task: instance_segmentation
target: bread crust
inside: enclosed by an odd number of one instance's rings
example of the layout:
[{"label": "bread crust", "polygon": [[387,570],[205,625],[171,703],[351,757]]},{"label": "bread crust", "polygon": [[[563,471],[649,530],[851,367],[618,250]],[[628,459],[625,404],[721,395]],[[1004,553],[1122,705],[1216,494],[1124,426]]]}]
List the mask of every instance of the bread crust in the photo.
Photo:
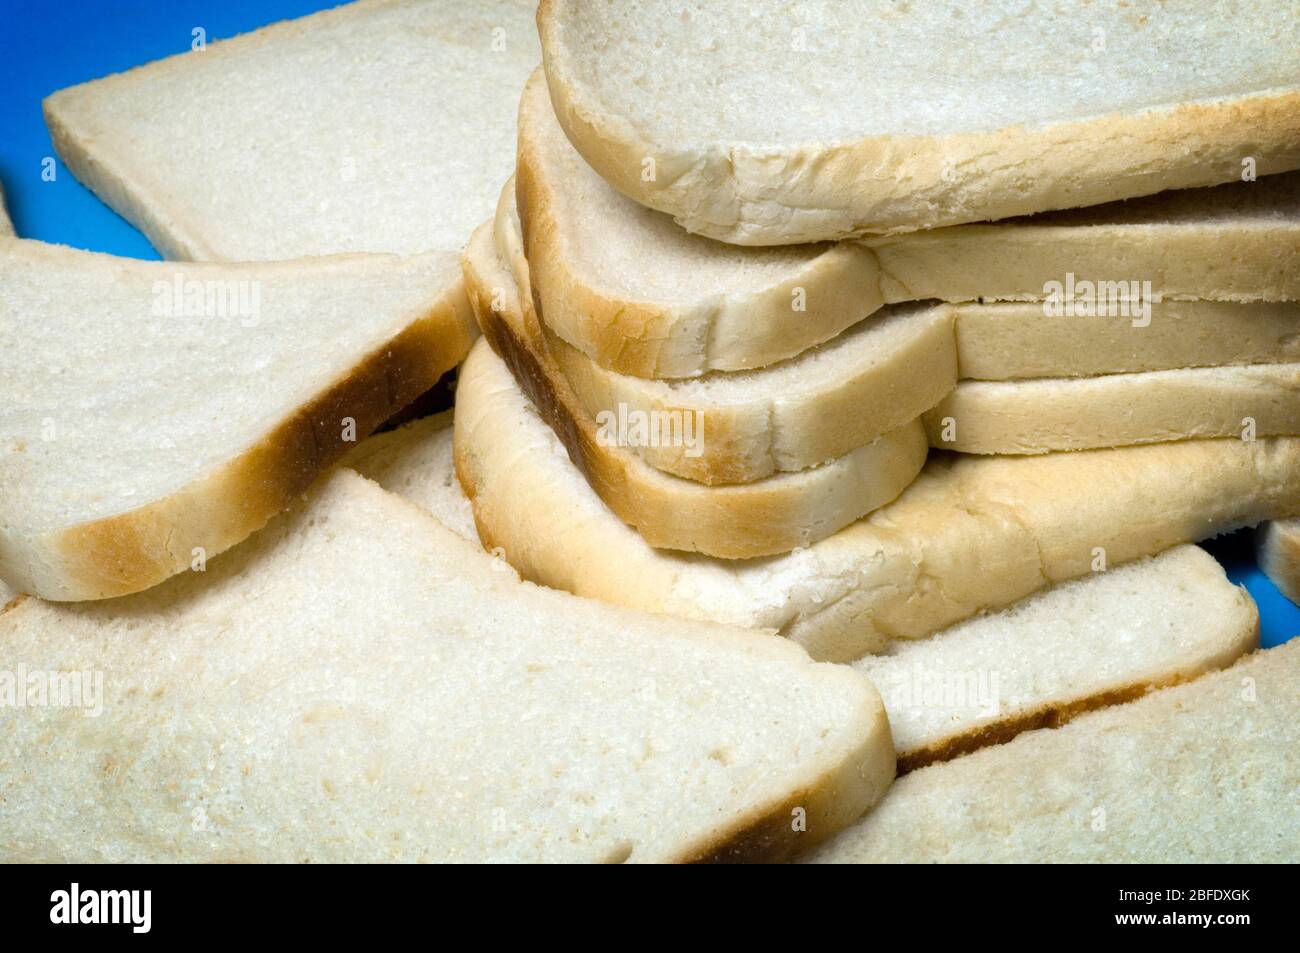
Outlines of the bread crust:
[{"label": "bread crust", "polygon": [[1267,364],[1242,366],[1180,369],[1082,378],[962,382],[924,418],[932,446],[969,454],[1035,454],[1167,442],[1172,440],[1236,437],[1240,439],[1300,435],[1300,364]]},{"label": "bread crust", "polygon": [[1223,646],[1222,650],[1194,667],[1173,669],[1160,678],[1120,684],[1101,692],[1067,701],[1045,703],[1031,710],[965,731],[957,732],[929,744],[898,752],[897,772],[899,776],[935,763],[951,760],[988,746],[1002,744],[1026,731],[1060,727],[1082,714],[1135,700],[1151,692],[1189,682],[1208,672],[1228,668],[1239,658],[1259,646],[1259,613],[1254,602],[1240,590],[1242,603],[1250,615],[1250,624],[1241,629],[1236,639]]},{"label": "bread crust", "polygon": [[1100,555],[1109,567],[1267,520],[1300,516],[1300,439],[1276,437],[1250,444],[1234,439],[1186,442],[1025,458],[932,455],[924,473],[897,501],[805,550],[756,564],[692,559],[654,549],[605,508],[584,481],[573,475],[539,422],[492,432],[474,427],[458,412],[456,427],[456,472],[471,502],[481,539],[532,581],[634,609],[780,631],[820,660],[851,661],[899,639],[922,637],[985,611],[1003,608],[1047,586],[1091,573]]},{"label": "bread crust", "polygon": [[[883,796],[895,776],[895,756],[885,711],[878,695],[862,711],[861,722],[870,726],[851,755],[829,768],[808,785],[771,805],[755,811],[714,836],[684,851],[679,860],[689,863],[778,863],[814,846],[851,824]],[[802,816],[803,829],[796,828],[796,818]]]},{"label": "bread crust", "polygon": [[[771,285],[747,288],[744,293],[720,293],[690,304],[627,298],[584,273],[579,250],[565,230],[561,200],[556,191],[564,186],[548,175],[543,145],[538,139],[533,108],[550,107],[540,69],[530,80],[521,101],[515,189],[536,304],[550,328],[562,339],[600,365],[628,375],[652,378],[691,377],[714,370],[731,371],[766,366],[828,340],[884,305],[874,254],[864,248],[847,243],[824,246],[818,255]],[[794,312],[791,306],[795,289],[802,289],[811,305],[804,312]]]},{"label": "bread crust", "polygon": [[15,586],[53,601],[105,599],[141,591],[191,567],[199,549],[204,559],[217,555],[258,530],[308,489],[318,475],[350,449],[337,422],[347,415],[355,419],[357,437],[363,437],[429,387],[464,356],[475,338],[462,283],[456,282],[430,310],[381,347],[365,356],[344,376],[297,409],[249,448],[202,478],[161,499],[126,512],[18,541],[16,552],[5,555],[6,574]]},{"label": "bread crust", "polygon": [[[596,492],[621,520],[636,528],[651,546],[737,559],[781,553],[818,540],[898,496],[924,465],[925,449],[912,422],[824,467],[797,475],[782,475],[757,483],[713,488],[659,473],[624,448],[603,446],[593,421],[587,418],[547,352],[532,311],[520,303],[528,298],[495,285],[514,280],[498,260],[488,222],[476,232],[463,259],[467,290],[484,335],[530,400],[560,438],[573,461]],[[472,352],[462,371],[458,405],[477,397],[469,383],[476,375],[492,373],[487,357]],[[501,274],[495,280],[488,269]]]},{"label": "bread crust", "polygon": [[[1215,185],[1239,177],[1243,155],[1254,157],[1260,175],[1300,168],[1300,91],[1290,89],[1189,102],[1091,118],[946,135],[875,136],[840,142],[813,142],[761,148],[738,142],[719,142],[697,147],[653,141],[624,117],[610,113],[571,76],[556,29],[563,5],[555,0],[541,0],[537,15],[547,81],[557,116],[573,144],[609,183],[641,204],[671,214],[686,230],[737,245],[793,244],[908,231],[1092,205],[1174,189]],[[652,183],[641,180],[642,158],[655,156],[657,173]]]},{"label": "bread crust", "polygon": [[958,375],[951,314],[945,307],[916,314],[907,338],[891,340],[889,348],[859,349],[860,363],[829,379],[823,368],[821,380],[792,388],[774,382],[740,401],[697,386],[688,389],[608,370],[559,337],[547,324],[541,294],[532,280],[533,264],[526,256],[515,206],[515,191],[509,182],[501,195],[492,229],[498,256],[510,265],[518,287],[532,287],[532,306],[548,357],[568,384],[582,411],[593,420],[622,406],[639,414],[691,415],[707,438],[692,454],[678,446],[638,446],[631,449],[654,468],[707,485],[749,483],[783,472],[805,470],[845,455],[914,420],[949,393]]},{"label": "bread crust", "polygon": [[1283,594],[1292,602],[1300,606],[1300,518],[1268,523],[1260,529],[1257,542],[1259,563],[1264,572]]}]

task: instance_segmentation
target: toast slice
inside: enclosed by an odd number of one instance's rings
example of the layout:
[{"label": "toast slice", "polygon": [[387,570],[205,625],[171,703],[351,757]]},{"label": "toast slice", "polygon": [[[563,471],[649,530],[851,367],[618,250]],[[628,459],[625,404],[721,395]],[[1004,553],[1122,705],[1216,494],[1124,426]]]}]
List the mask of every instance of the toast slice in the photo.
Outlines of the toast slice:
[{"label": "toast slice", "polygon": [[1267,523],[1258,531],[1258,564],[1282,593],[1293,602],[1300,605],[1300,519],[1295,519]]},{"label": "toast slice", "polygon": [[[705,239],[682,230],[665,215],[641,206],[609,186],[570,144],[556,119],[544,82],[536,74],[526,86],[519,107],[517,197],[538,309],[548,328],[604,368],[637,377],[674,378],[760,367],[790,358],[841,333],[886,304],[930,298],[952,301],[1041,299],[1049,281],[1066,282],[1070,273],[1083,281],[1150,281],[1149,297],[1275,302],[1300,299],[1300,174],[1289,173],[1205,189],[1176,192],[1088,209],[853,242],[771,248],[743,248]],[[1189,357],[1164,366],[1188,366],[1207,361]],[[1147,353],[1155,335],[1148,333],[1136,350]],[[1085,373],[1159,368],[1118,366]],[[1077,322],[1056,321],[1076,333]],[[1089,324],[1088,335],[1106,330]]]},{"label": "toast slice", "polygon": [[862,658],[852,666],[870,677],[884,698],[897,753],[899,774],[992,744],[1003,743],[1025,730],[1061,725],[1085,711],[1123,701],[1231,664],[1259,644],[1259,613],[1246,591],[1230,583],[1220,565],[1199,547],[1185,546],[1053,586],[1001,611],[969,620],[926,639],[894,642],[881,654]]},{"label": "toast slice", "polygon": [[[740,559],[785,552],[824,537],[894,499],[920,473],[928,450],[920,421],[912,421],[824,465],[743,484],[708,486],[660,472],[626,447],[629,442],[653,437],[588,417],[550,354],[533,311],[524,305],[513,276],[494,246],[491,222],[474,232],[462,261],[469,298],[486,339],[484,347],[474,348],[460,371],[457,392],[457,429],[501,431],[517,418],[544,420],[560,435],[570,456],[610,509],[655,547]],[[659,430],[660,442],[681,442],[684,448],[710,439],[708,432],[687,433],[684,421],[682,430]]]},{"label": "toast slice", "polygon": [[643,205],[670,213],[686,230],[739,245],[789,244],[1001,218],[1235,180],[1246,166],[1263,174],[1300,168],[1300,88],[1294,67],[1300,24],[1278,22],[1275,9],[1263,3],[1215,2],[1175,9],[1154,0],[1113,0],[1091,5],[1085,19],[1063,6],[995,0],[974,12],[958,0],[902,8],[884,0],[851,6],[830,0],[741,12],[720,4],[648,2],[625,8],[570,0],[542,0],[538,13],[546,75],[558,119],[579,152],[611,184]]},{"label": "toast slice", "polygon": [[1300,777],[1294,754],[1300,744],[1300,639],[1250,655],[1227,669],[1122,705],[1083,715],[1060,729],[1027,732],[1010,743],[915,772],[897,783],[873,812],[809,856],[810,863],[1016,862],[1283,863],[1295,861],[1295,831],[1300,828],[1300,803],[1295,796]]},{"label": "toast slice", "polygon": [[1300,435],[1300,363],[1192,368],[1093,377],[1007,381],[962,381],[940,404],[924,416],[932,446],[968,453],[991,454],[1028,454],[1131,445],[1197,438],[1234,437],[1241,439]]},{"label": "toast slice", "polygon": [[1194,441],[1031,457],[974,457],[933,452],[924,472],[895,502],[819,542],[779,557],[734,562],[656,550],[608,509],[568,459],[556,435],[535,415],[502,416],[491,426],[468,426],[460,407],[455,420],[457,473],[473,507],[482,544],[499,550],[527,579],[629,607],[782,632],[819,658],[846,661],[880,650],[894,639],[922,637],[988,610],[1009,606],[1045,586],[1274,518],[1300,516],[1300,438]]},{"label": "toast slice", "polygon": [[25,672],[28,686],[47,675],[84,675],[82,706],[34,703],[0,709],[6,745],[0,756],[0,855],[7,861],[133,862],[630,861],[777,859],[848,824],[882,794],[895,764],[879,695],[860,673],[811,663],[804,652],[778,639],[719,626],[650,617],[535,587],[413,506],[345,469],[328,477],[306,503],[209,567],[113,605],[65,606],[29,599],[0,617],[3,670]]},{"label": "toast slice", "polygon": [[[654,468],[709,485],[752,482],[782,472],[799,471],[834,460],[916,420],[948,394],[956,382],[957,368],[951,316],[943,306],[912,305],[895,306],[867,319],[827,343],[781,363],[750,372],[716,372],[691,380],[654,380],[621,374],[602,367],[538,322],[546,349],[589,419],[692,420],[705,439],[688,448],[679,443],[643,442],[629,447]],[[498,258],[509,265],[518,287],[529,286],[532,272],[524,254],[513,181],[503,189],[492,231]]]},{"label": "toast slice", "polygon": [[518,94],[540,57],[530,0],[485,0],[470,4],[441,0],[364,0],[279,24],[53,94],[44,107],[56,150],[74,174],[141,231],[170,259],[239,261],[276,260],[345,252],[458,253],[471,230],[491,212],[499,184],[512,172]]},{"label": "toast slice", "polygon": [[16,589],[52,600],[98,599],[138,592],[223,551],[255,531],[306,489],[324,468],[459,362],[478,333],[456,275],[456,261],[438,252],[422,256],[340,256],[275,263],[182,265],[122,259],[19,239],[0,239],[0,486],[0,578]]},{"label": "toast slice", "polygon": [[1012,302],[952,305],[960,376],[965,379],[988,380],[1076,377],[1232,365],[1300,363],[1300,302],[1234,302],[1169,299],[1151,303],[1149,315],[1064,318],[1046,311],[1042,303]]}]

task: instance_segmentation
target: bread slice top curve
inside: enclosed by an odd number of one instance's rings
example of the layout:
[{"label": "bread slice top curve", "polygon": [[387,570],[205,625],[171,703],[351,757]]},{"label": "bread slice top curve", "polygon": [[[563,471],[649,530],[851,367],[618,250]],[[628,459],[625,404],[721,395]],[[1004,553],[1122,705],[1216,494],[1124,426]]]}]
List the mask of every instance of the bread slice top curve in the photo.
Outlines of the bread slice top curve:
[{"label": "bread slice top curve", "polygon": [[[1099,206],[855,242],[762,248],[732,246],[685,232],[662,213],[641,206],[606,183],[575,150],[560,127],[543,83],[535,74],[520,100],[516,194],[538,309],[550,330],[601,366],[637,377],[673,378],[767,366],[832,338],[885,304],[931,298],[950,301],[1042,299],[1051,281],[1149,281],[1146,295],[1233,301],[1276,301],[1300,298],[1300,173],[1286,173],[1208,188],[1177,191]],[[1225,242],[1235,246],[1235,255],[1223,255]]]},{"label": "bread slice top curve", "polygon": [[1187,545],[1055,585],[1003,609],[963,622],[926,639],[895,642],[883,652],[854,662],[854,667],[870,677],[884,698],[902,773],[1008,739],[1025,730],[1061,725],[1083,712],[1130,699],[1228,665],[1259,644],[1259,613],[1246,590],[1229,582],[1222,567],[1200,547]]},{"label": "bread slice top curve", "polygon": [[1300,697],[1294,688],[1300,675],[1300,639],[1281,646],[1251,654],[1229,668],[1124,704],[1085,715],[1059,729],[1027,732],[1010,743],[917,771],[900,780],[876,809],[807,859],[821,863],[917,862],[1293,862],[1296,830],[1300,825],[1300,804],[1294,796],[1300,776],[1293,754],[1300,742]]},{"label": "bread slice top curve", "polygon": [[[872,315],[825,343],[787,360],[750,371],[716,372],[690,379],[658,380],[626,375],[607,369],[564,341],[546,325],[535,293],[530,296],[542,345],[590,419],[693,420],[701,439],[692,442],[642,441],[629,448],[657,469],[710,485],[754,482],[777,473],[801,471],[839,458],[920,417],[950,392],[958,376],[952,318],[947,307],[930,303],[899,304]],[[535,271],[525,253],[513,180],[503,189],[492,228],[493,245],[520,287],[531,287]],[[478,235],[466,252],[474,257]]]},{"label": "bread slice top curve", "polygon": [[571,0],[545,0],[537,12],[548,84],[559,120],[578,149],[607,180],[640,203],[671,213],[688,230],[741,245],[783,244],[979,221],[1235,180],[1247,159],[1259,173],[1286,171],[1300,165],[1295,137],[1300,97],[1293,57],[1300,31],[1293,19],[1282,26],[1270,4],[1227,0],[1178,9],[1154,2],[1093,4],[1086,19],[1053,4],[992,0],[977,10],[955,1],[902,8],[884,1],[853,5],[827,0],[785,8],[652,1],[614,7]]},{"label": "bread slice top curve", "polygon": [[710,486],[657,470],[629,447],[634,441],[686,446],[711,439],[708,433],[695,431],[696,416],[679,417],[677,422],[648,420],[627,427],[614,416],[596,420],[587,414],[551,353],[528,294],[527,263],[517,256],[513,267],[504,260],[494,241],[491,221],[476,229],[462,258],[467,293],[484,334],[484,344],[470,352],[457,380],[457,429],[484,427],[499,433],[510,418],[540,416],[561,438],[575,465],[610,508],[656,547],[702,553],[725,559],[744,559],[786,552],[824,537],[895,498],[921,472],[928,450],[923,428],[915,418],[817,467],[777,474],[752,482]]},{"label": "bread slice top curve", "polygon": [[511,172],[518,93],[540,56],[528,0],[498,0],[469,4],[438,0],[363,0],[299,19],[284,21],[226,41],[55,93],[45,103],[46,116],[58,153],[78,177],[142,231],[167,258],[234,261],[273,260],[346,252],[456,252],[493,206],[498,186]]},{"label": "bread slice top curve", "polygon": [[556,119],[541,71],[528,82],[520,101],[516,190],[527,255],[543,320],[561,338],[602,365],[633,375],[649,377],[687,377],[713,370],[731,371],[764,366],[830,339],[884,304],[871,253],[847,243],[786,246],[760,249],[732,246],[685,232],[666,215],[641,206],[609,186],[571,145]]},{"label": "bread slice top curve", "polygon": [[185,265],[127,260],[19,239],[0,239],[0,432],[5,436],[0,452],[0,576],[15,588],[50,599],[94,599],[136,592],[239,542],[305,489],[317,473],[460,361],[478,332],[466,305],[455,256],[340,256],[275,263]]},{"label": "bread slice top curve", "polygon": [[[65,606],[28,600],[0,617],[6,670],[101,674],[98,717],[75,705],[5,707],[0,719],[22,762],[0,757],[6,795],[1,853],[6,860],[157,861],[657,861],[780,857],[845,825],[878,798],[893,774],[892,750],[880,699],[864,676],[811,662],[797,647],[765,635],[629,612],[522,583],[515,573],[404,501],[341,469],[291,513],[208,569],[112,604]],[[808,814],[807,833],[794,833],[791,814],[802,806]]]}]

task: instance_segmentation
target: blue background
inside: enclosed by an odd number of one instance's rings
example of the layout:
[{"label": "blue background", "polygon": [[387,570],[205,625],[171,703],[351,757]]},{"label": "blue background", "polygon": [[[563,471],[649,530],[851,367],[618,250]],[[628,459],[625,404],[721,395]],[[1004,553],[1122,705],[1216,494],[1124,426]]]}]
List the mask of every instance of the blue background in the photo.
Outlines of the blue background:
[{"label": "blue background", "polygon": [[[204,28],[208,42],[336,4],[323,0],[112,0],[53,4],[31,0],[0,0],[0,175],[17,232],[21,236],[131,257],[154,259],[159,257],[144,237],[87,191],[60,163],[53,183],[41,180],[42,160],[55,155],[41,113],[41,99],[55,90],[189,49],[194,27]],[[1245,584],[1260,606],[1264,645],[1275,645],[1300,632],[1300,609],[1283,598],[1255,565],[1249,531],[1209,543],[1207,547],[1223,562],[1232,580]]]}]

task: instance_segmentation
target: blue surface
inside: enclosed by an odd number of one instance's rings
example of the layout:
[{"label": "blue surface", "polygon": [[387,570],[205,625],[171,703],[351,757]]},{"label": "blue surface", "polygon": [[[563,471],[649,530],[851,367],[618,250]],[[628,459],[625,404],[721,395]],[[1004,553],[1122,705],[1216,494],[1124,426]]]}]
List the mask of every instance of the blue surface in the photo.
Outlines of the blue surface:
[{"label": "blue surface", "polygon": [[[40,100],[55,90],[189,49],[194,28],[202,26],[209,41],[334,5],[330,0],[119,0],[53,5],[33,0],[0,0],[0,174],[16,229],[21,236],[132,257],[155,259],[159,257],[143,236],[104,205],[56,161],[54,182],[42,181],[42,162],[55,155],[41,113]],[[1256,567],[1248,533],[1238,533],[1207,545],[1235,581],[1246,586],[1260,606],[1264,646],[1276,645],[1300,633],[1300,609],[1286,600]]]}]

